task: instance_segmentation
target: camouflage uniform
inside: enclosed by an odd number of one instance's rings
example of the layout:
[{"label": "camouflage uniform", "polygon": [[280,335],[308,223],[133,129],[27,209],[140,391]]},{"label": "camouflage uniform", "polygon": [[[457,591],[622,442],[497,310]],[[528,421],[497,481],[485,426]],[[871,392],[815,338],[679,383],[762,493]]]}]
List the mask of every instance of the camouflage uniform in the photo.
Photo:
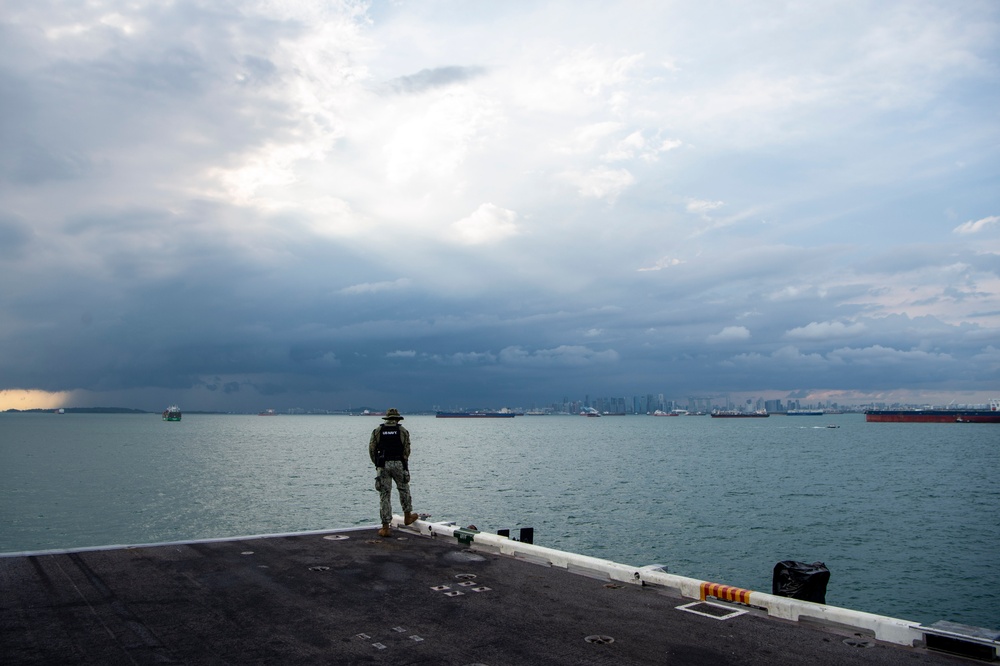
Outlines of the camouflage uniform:
[{"label": "camouflage uniform", "polygon": [[402,419],[395,410],[390,410],[385,418],[386,426],[398,428],[401,447],[400,459],[379,459],[380,439],[383,425],[374,429],[369,440],[369,450],[371,461],[376,467],[375,489],[379,491],[381,521],[383,525],[390,524],[392,517],[391,496],[392,484],[395,480],[404,517],[412,512],[412,502],[409,486],[410,475],[408,469],[408,460],[410,452],[410,437],[408,431],[392,416]]},{"label": "camouflage uniform", "polygon": [[385,466],[377,469],[377,474],[374,487],[379,491],[380,509],[380,518],[383,525],[391,522],[392,516],[391,497],[392,481],[395,481],[404,515],[412,512],[412,500],[409,488],[409,471],[403,469],[402,461],[390,460],[385,462]]}]

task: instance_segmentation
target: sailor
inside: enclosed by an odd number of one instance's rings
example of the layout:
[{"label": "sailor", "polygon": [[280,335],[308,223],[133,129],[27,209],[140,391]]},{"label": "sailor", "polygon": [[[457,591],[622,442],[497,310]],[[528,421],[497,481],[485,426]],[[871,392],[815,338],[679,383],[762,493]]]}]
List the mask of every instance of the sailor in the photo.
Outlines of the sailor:
[{"label": "sailor", "polygon": [[410,475],[408,468],[408,460],[410,452],[410,434],[399,422],[404,419],[396,408],[389,408],[383,418],[384,423],[374,429],[370,437],[369,450],[371,461],[376,467],[375,489],[379,491],[381,527],[377,533],[382,537],[388,537],[391,533],[390,525],[392,517],[391,496],[392,482],[395,481],[404,515],[404,524],[409,525],[418,519],[418,515],[412,512],[412,502],[409,486]]}]

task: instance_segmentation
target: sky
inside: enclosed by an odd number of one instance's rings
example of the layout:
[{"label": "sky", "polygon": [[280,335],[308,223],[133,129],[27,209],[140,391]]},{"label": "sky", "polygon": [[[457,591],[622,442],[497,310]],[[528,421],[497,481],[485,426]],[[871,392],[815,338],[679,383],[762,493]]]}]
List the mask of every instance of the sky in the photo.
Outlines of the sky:
[{"label": "sky", "polygon": [[804,401],[974,403],[1000,396],[1000,5],[992,0],[510,2],[275,0],[169,2],[2,0],[0,33],[0,409],[63,406],[120,406],[159,411],[175,403],[188,410],[528,407],[597,396],[760,396]]}]

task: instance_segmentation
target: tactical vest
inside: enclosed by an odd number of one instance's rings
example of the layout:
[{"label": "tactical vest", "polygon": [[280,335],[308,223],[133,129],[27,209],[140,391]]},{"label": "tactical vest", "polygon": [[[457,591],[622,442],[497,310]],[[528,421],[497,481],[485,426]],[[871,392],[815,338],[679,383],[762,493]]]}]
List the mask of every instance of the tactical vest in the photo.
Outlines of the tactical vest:
[{"label": "tactical vest", "polygon": [[377,451],[377,457],[383,460],[403,460],[404,449],[399,424],[382,424],[378,440]]}]

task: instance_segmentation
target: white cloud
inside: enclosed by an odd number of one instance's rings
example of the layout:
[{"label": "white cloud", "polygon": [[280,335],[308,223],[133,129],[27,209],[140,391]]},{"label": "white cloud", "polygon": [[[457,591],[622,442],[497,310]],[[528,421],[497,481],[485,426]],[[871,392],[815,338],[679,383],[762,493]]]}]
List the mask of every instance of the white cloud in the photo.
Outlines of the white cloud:
[{"label": "white cloud", "polygon": [[974,221],[968,221],[953,229],[954,233],[964,235],[978,233],[1000,223],[1000,216],[991,216]]},{"label": "white cloud", "polygon": [[891,367],[914,362],[926,364],[926,368],[930,369],[932,363],[937,363],[948,360],[950,355],[920,350],[902,350],[880,345],[874,345],[864,348],[839,348],[831,351],[827,356],[832,360],[838,360],[860,366],[866,365]]},{"label": "white cloud", "polygon": [[512,346],[504,348],[499,355],[500,362],[508,365],[527,366],[576,366],[613,363],[619,360],[619,355],[615,350],[595,351],[585,346],[563,345],[552,349],[540,349],[530,352],[519,346]]},{"label": "white cloud", "polygon": [[471,215],[456,222],[452,226],[458,241],[471,245],[479,245],[502,240],[519,234],[521,230],[517,223],[518,217],[516,212],[499,207],[491,203],[483,203]]},{"label": "white cloud", "polygon": [[590,48],[584,51],[577,52],[556,65],[553,70],[556,77],[582,89],[589,96],[599,96],[609,89],[626,83],[642,59],[643,54],[633,54],[616,58],[609,58],[599,54],[595,48]]},{"label": "white cloud", "polygon": [[562,174],[562,179],[574,185],[581,196],[587,198],[602,199],[612,203],[629,187],[635,183],[635,177],[626,169],[613,169],[605,167],[596,167],[585,172],[569,171]]},{"label": "white cloud", "polygon": [[615,162],[635,159],[639,159],[647,163],[656,161],[660,154],[677,148],[684,144],[680,140],[672,139],[651,141],[646,138],[642,130],[636,130],[616,143],[617,144],[603,155],[602,159],[607,162]]},{"label": "white cloud", "polygon": [[597,123],[591,124],[575,129],[564,142],[553,144],[555,150],[571,155],[581,155],[594,152],[598,147],[621,129],[621,123],[616,121],[604,121]]},{"label": "white cloud", "polygon": [[857,322],[850,324],[837,321],[831,322],[813,322],[803,327],[797,327],[786,332],[784,337],[794,340],[806,340],[817,341],[850,337],[857,335],[865,331],[866,327],[863,323]]},{"label": "white cloud", "polygon": [[708,218],[708,213],[724,206],[724,202],[720,201],[696,200],[689,200],[686,206],[686,211],[697,214],[706,219]]},{"label": "white cloud", "polygon": [[667,152],[675,149],[680,147],[680,146],[684,145],[682,141],[677,139],[666,139],[661,142],[657,152]]},{"label": "white cloud", "polygon": [[406,277],[391,281],[385,281],[370,283],[362,283],[345,287],[339,290],[339,293],[354,295],[368,294],[389,291],[394,291],[408,288],[412,281]]},{"label": "white cloud", "polygon": [[749,329],[742,326],[727,326],[718,333],[710,335],[705,340],[710,343],[719,343],[748,340],[751,336]]},{"label": "white cloud", "polygon": [[497,363],[497,358],[495,354],[488,352],[459,352],[443,356],[437,356],[433,357],[442,364],[455,366],[493,364]]},{"label": "white cloud", "polygon": [[671,257],[662,257],[655,262],[652,266],[647,267],[643,267],[636,269],[639,272],[659,271],[660,270],[680,265],[685,263],[683,260]]},{"label": "white cloud", "polygon": [[635,131],[618,142],[616,146],[603,155],[604,160],[609,162],[620,161],[631,159],[638,153],[642,153],[647,143],[641,131]]}]

